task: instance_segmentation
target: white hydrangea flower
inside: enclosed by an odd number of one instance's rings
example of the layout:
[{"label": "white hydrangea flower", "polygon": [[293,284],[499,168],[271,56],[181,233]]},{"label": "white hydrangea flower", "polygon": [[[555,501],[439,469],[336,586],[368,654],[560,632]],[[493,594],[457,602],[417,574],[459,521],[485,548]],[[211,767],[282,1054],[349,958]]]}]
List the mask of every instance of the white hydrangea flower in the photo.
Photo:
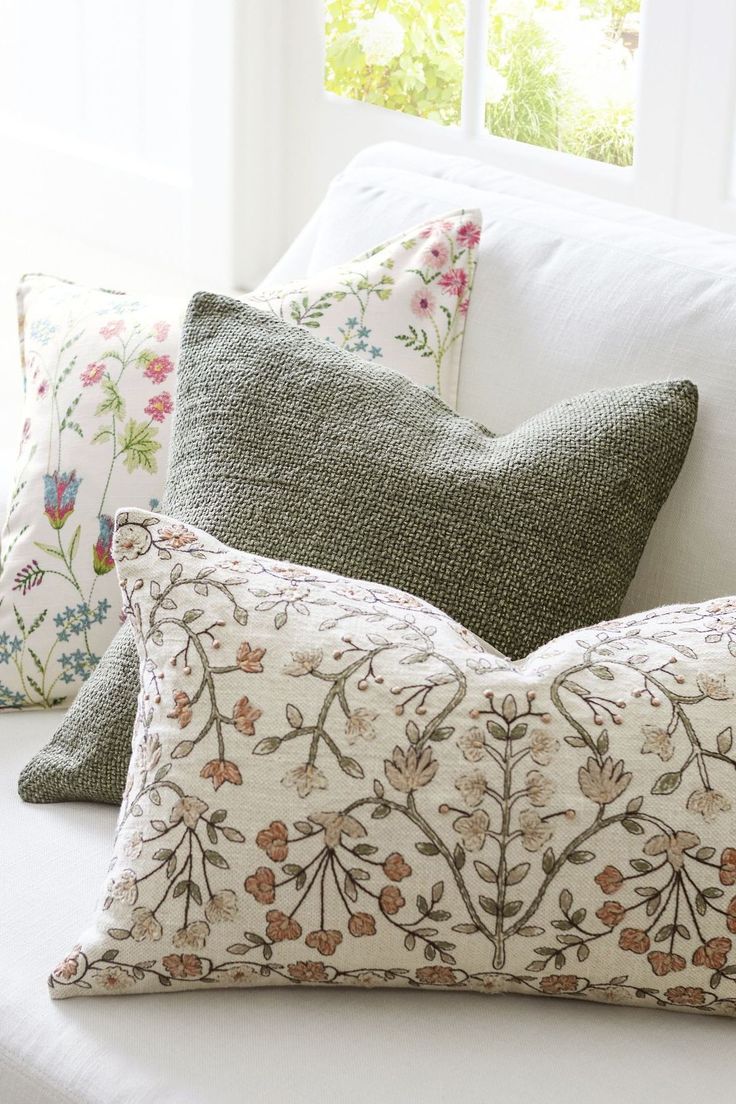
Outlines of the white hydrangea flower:
[{"label": "white hydrangea flower", "polygon": [[387,12],[379,12],[371,18],[362,20],[357,27],[357,36],[364,54],[367,65],[386,65],[401,53],[404,42],[404,30],[399,21],[391,14]]}]

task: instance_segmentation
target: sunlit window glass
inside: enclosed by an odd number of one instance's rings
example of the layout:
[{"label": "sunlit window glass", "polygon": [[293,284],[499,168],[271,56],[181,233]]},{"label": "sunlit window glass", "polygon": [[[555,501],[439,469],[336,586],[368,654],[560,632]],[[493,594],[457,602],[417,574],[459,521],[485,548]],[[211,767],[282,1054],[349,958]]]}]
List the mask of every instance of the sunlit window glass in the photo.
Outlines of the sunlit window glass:
[{"label": "sunlit window glass", "polygon": [[461,110],[465,8],[463,0],[329,0],[326,4],[325,89],[339,95],[448,125],[459,123]]},{"label": "sunlit window glass", "polygon": [[635,70],[639,38],[640,0],[490,0],[488,64],[485,76],[486,128],[495,135],[621,166],[632,165],[634,152]]}]

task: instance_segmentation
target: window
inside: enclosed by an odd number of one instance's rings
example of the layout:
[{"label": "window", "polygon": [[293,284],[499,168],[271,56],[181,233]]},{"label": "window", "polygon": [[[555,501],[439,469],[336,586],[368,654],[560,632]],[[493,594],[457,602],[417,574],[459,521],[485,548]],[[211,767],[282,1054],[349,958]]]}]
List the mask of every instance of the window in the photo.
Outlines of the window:
[{"label": "window", "polygon": [[337,94],[453,127],[464,118],[481,118],[483,127],[492,135],[620,166],[632,165],[634,149],[635,71],[639,37],[640,0],[482,0],[481,4],[456,0],[330,0],[326,5],[325,88]]}]

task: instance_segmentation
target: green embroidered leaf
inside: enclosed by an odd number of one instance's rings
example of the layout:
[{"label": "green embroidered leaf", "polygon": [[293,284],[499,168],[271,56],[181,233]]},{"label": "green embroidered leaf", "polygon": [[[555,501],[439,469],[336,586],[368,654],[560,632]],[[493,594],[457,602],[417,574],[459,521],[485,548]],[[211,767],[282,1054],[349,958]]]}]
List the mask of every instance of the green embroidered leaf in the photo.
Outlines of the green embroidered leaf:
[{"label": "green embroidered leaf", "polygon": [[223,856],[214,850],[209,849],[204,852],[204,859],[210,864],[222,869],[229,869],[229,865]]},{"label": "green embroidered leaf", "polygon": [[303,725],[303,716],[299,709],[294,704],[287,704],[286,709],[286,719],[292,729],[300,729]]},{"label": "green embroidered leaf", "polygon": [[473,864],[476,871],[481,879],[488,883],[494,884],[497,880],[496,872],[487,864],[479,860],[475,860]]},{"label": "green embroidered leaf", "polygon": [[651,789],[651,794],[663,795],[670,794],[677,790],[681,784],[682,776],[680,772],[669,772],[662,775],[656,780]]},{"label": "green embroidered leaf", "polygon": [[75,531],[70,544],[68,552],[68,557],[70,562],[74,561],[78,548],[81,535],[81,525],[78,525]]},{"label": "green embroidered leaf", "polygon": [[40,542],[34,542],[35,546],[47,554],[63,560],[63,554],[59,549],[47,544]]},{"label": "green embroidered leaf", "polygon": [[717,737],[717,747],[720,754],[727,755],[731,749],[732,743],[732,730],[730,726],[720,731]]},{"label": "green embroidered leaf", "polygon": [[124,463],[127,469],[131,474],[140,468],[149,473],[155,473],[157,469],[155,454],[162,447],[156,439],[156,429],[148,423],[140,422],[131,419],[125,424],[120,443],[120,451],[125,457]]},{"label": "green embroidered leaf", "polygon": [[123,398],[116,384],[109,376],[105,376],[101,382],[101,388],[104,397],[95,410],[95,416],[101,416],[110,413],[115,417],[123,419],[125,412],[125,407]]}]

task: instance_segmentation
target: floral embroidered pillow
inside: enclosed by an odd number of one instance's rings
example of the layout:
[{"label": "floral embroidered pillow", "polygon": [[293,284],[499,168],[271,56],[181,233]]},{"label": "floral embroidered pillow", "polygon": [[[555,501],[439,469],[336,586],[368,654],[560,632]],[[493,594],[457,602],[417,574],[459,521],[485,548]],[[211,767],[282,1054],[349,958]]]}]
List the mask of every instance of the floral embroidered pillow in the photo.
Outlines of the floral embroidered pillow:
[{"label": "floral embroidered pillow", "polygon": [[384,363],[402,372],[419,385],[431,387],[450,407],[456,403],[462,343],[483,220],[479,210],[458,210],[414,228],[347,263],[283,287],[255,292],[246,298],[251,305],[268,309],[285,321],[311,328],[315,335],[378,364]]},{"label": "floral embroidered pillow", "polygon": [[98,661],[120,624],[120,604],[111,551],[114,512],[126,500],[157,508],[163,488],[181,328],[186,304],[166,300],[150,301],[37,275],[24,278],[18,290],[21,355],[25,381],[25,414],[15,477],[2,536],[0,567],[0,707],[51,707],[71,698]]},{"label": "floral embroidered pillow", "polygon": [[125,603],[138,642],[141,688],[130,767],[109,876],[93,923],[48,979],[53,997],[255,985],[374,985],[550,995],[733,1016],[736,1012],[736,823],[733,743],[736,630],[736,599],[666,608],[570,633],[515,664],[495,654],[436,608],[397,590],[230,549],[192,527],[141,510],[119,513],[114,549]]},{"label": "floral embroidered pillow", "polygon": [[[49,707],[69,703],[111,641],[120,622],[120,608],[110,549],[114,512],[124,501],[157,509],[164,487],[184,302],[156,301],[75,285],[46,276],[28,276],[18,291],[22,359],[26,386],[25,415],[14,485],[3,532],[0,561],[0,708]],[[365,360],[382,360],[429,387],[442,385],[449,400],[453,398],[480,227],[478,212],[457,213],[429,222],[403,238],[369,253],[341,271],[313,277],[306,284],[246,298],[257,308],[283,315],[289,323],[310,328],[317,336],[349,347]]]}]

